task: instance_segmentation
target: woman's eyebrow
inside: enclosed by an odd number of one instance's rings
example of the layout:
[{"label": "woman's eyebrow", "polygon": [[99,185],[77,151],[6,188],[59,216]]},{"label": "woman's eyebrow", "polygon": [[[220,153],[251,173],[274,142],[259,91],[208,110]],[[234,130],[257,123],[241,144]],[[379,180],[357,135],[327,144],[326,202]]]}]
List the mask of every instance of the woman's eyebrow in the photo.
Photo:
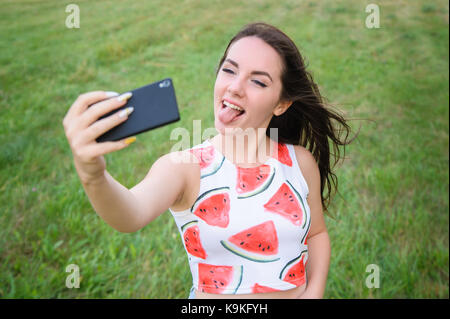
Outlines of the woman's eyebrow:
[{"label": "woman's eyebrow", "polygon": [[[252,71],[251,74],[261,75],[265,75],[273,82],[272,78],[271,78],[270,74],[264,71]],[[227,58],[225,61],[230,63],[236,67],[239,67],[238,63],[234,61],[231,59]]]}]

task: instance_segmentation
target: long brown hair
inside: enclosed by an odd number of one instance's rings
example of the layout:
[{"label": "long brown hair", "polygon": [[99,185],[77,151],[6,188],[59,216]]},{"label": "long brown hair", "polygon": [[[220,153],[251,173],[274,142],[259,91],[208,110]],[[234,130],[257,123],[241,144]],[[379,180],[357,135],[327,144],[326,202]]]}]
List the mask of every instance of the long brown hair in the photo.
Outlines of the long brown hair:
[{"label": "long brown hair", "polygon": [[[266,134],[270,139],[270,128],[278,128],[278,142],[304,146],[311,152],[318,164],[321,181],[321,195],[323,210],[330,215],[328,209],[331,200],[333,187],[337,193],[338,184],[337,177],[333,172],[330,163],[330,153],[329,138],[332,143],[335,159],[333,168],[340,159],[340,151],[339,146],[344,146],[344,157],[345,155],[345,146],[353,141],[357,136],[348,141],[348,136],[351,129],[342,115],[326,106],[312,75],[307,71],[302,57],[294,42],[284,33],[274,26],[261,22],[256,22],[244,26],[230,41],[216,71],[216,76],[228,53],[229,47],[239,39],[249,36],[255,36],[263,40],[277,51],[282,61],[282,70],[281,74],[282,90],[278,101],[293,101],[289,109],[279,116],[273,116],[268,126]],[[346,137],[341,141],[340,136],[345,131]],[[325,185],[329,191],[324,195]],[[336,124],[341,124],[338,130]]]}]

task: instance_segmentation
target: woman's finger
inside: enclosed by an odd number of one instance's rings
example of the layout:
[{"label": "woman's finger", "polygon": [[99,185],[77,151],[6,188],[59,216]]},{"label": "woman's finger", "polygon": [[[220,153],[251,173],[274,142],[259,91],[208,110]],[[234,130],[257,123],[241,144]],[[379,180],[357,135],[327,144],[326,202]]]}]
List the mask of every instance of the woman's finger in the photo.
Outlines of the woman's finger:
[{"label": "woman's finger", "polygon": [[136,137],[132,136],[134,137],[130,137],[117,141],[111,141],[99,143],[94,143],[87,146],[86,146],[84,151],[88,154],[93,158],[107,154],[116,151],[120,150],[126,147],[136,141]]},{"label": "woman's finger", "polygon": [[80,117],[78,125],[79,129],[83,129],[88,127],[95,122],[102,116],[124,105],[128,99],[132,96],[132,93],[128,92],[116,97],[101,101],[90,106]]},{"label": "woman's finger", "polygon": [[107,91],[92,91],[79,95],[75,101],[70,108],[66,116],[66,117],[70,118],[75,117],[81,114],[91,105],[95,103],[114,96],[118,96],[119,94],[115,92]]},{"label": "woman's finger", "polygon": [[97,121],[91,125],[83,131],[83,140],[87,143],[95,140],[106,132],[124,122],[128,119],[129,115],[133,112],[133,107],[128,107],[128,108],[118,111],[111,115],[107,117]]}]

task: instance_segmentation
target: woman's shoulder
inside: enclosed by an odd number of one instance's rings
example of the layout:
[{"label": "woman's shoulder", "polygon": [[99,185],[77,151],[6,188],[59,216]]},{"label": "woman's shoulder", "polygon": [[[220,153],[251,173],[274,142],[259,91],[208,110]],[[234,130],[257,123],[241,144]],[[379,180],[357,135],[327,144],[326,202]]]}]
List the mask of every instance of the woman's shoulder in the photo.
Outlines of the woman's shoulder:
[{"label": "woman's shoulder", "polygon": [[187,150],[183,150],[170,152],[162,156],[166,160],[170,162],[170,164],[178,167],[185,168],[193,167],[198,166],[199,162],[198,158],[194,155],[194,153],[190,151],[192,149],[185,149]]},{"label": "woman's shoulder", "polygon": [[166,161],[170,161],[170,166],[175,171],[179,172],[183,180],[184,186],[184,190],[175,203],[171,207],[172,210],[177,211],[183,211],[188,208],[191,207],[196,198],[196,194],[198,193],[200,177],[200,167],[198,158],[188,148],[187,150],[175,151],[164,155]]},{"label": "woman's shoulder", "polygon": [[309,188],[316,180],[318,176],[320,183],[320,173],[319,169],[318,164],[313,155],[308,149],[303,146],[299,145],[293,145],[293,146],[298,164],[307,183]]},{"label": "woman's shoulder", "polygon": [[295,151],[295,154],[298,160],[301,158],[304,161],[310,162],[315,160],[311,152],[306,148],[304,146],[291,144],[293,147]]}]

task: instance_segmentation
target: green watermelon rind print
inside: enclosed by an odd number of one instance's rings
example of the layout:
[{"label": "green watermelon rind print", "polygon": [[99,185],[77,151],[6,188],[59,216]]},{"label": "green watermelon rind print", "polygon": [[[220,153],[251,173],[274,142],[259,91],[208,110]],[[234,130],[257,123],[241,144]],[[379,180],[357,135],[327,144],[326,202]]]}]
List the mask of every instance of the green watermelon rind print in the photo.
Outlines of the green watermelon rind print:
[{"label": "green watermelon rind print", "polygon": [[263,192],[269,187],[272,182],[274,178],[275,174],[276,171],[274,166],[270,166],[271,170],[271,172],[267,181],[258,188],[253,191],[240,195],[236,198],[241,199],[243,199],[251,197],[259,194]]},{"label": "green watermelon rind print", "polygon": [[307,234],[308,235],[310,227],[311,219],[312,218],[309,218],[308,227],[306,228],[305,235],[304,233],[302,240],[301,238],[301,242],[303,245],[306,239]]},{"label": "green watermelon rind print", "polygon": [[204,178],[211,175],[215,174],[222,166],[224,162],[225,158],[223,155],[222,158],[220,162],[215,162],[212,164],[210,165],[216,165],[211,167],[208,171],[208,169],[204,169],[207,170],[206,173],[202,174],[201,177],[202,178]]},{"label": "green watermelon rind print", "polygon": [[221,194],[230,190],[230,187],[218,187],[220,188],[215,188],[207,191],[200,195],[196,200],[192,206],[190,211],[191,211],[192,214],[195,210],[197,205],[201,203],[203,199],[205,199],[208,197],[215,196],[213,195]]},{"label": "green watermelon rind print", "polygon": [[300,254],[300,255],[290,261],[285,265],[280,273],[279,278],[279,279],[283,280],[284,276],[291,266],[297,263],[307,252],[307,250],[303,250]]},{"label": "green watermelon rind print", "polygon": [[196,220],[188,222],[187,223],[181,226],[181,230],[184,235],[185,230],[190,227],[196,224],[198,224],[198,221]]},{"label": "green watermelon rind print", "polygon": [[261,256],[244,251],[235,245],[227,241],[223,240],[220,241],[220,242],[224,248],[225,248],[234,254],[252,261],[257,262],[265,263],[268,262],[273,262],[279,260],[280,258],[269,257]]},{"label": "green watermelon rind print", "polygon": [[240,275],[236,276],[237,280],[236,279],[237,283],[236,285],[233,281],[231,285],[232,287],[234,286],[236,287],[232,293],[232,294],[236,294],[236,293],[240,286],[242,282],[243,274],[243,265],[239,265],[241,266],[234,266],[234,268],[238,268],[240,270],[236,270],[240,273],[238,274]]},{"label": "green watermelon rind print", "polygon": [[305,208],[305,206],[302,198],[300,194],[299,193],[287,179],[286,181],[290,188],[294,191],[302,206],[303,216],[303,223],[302,227],[303,229],[306,225],[306,220],[308,219],[307,212]]}]

